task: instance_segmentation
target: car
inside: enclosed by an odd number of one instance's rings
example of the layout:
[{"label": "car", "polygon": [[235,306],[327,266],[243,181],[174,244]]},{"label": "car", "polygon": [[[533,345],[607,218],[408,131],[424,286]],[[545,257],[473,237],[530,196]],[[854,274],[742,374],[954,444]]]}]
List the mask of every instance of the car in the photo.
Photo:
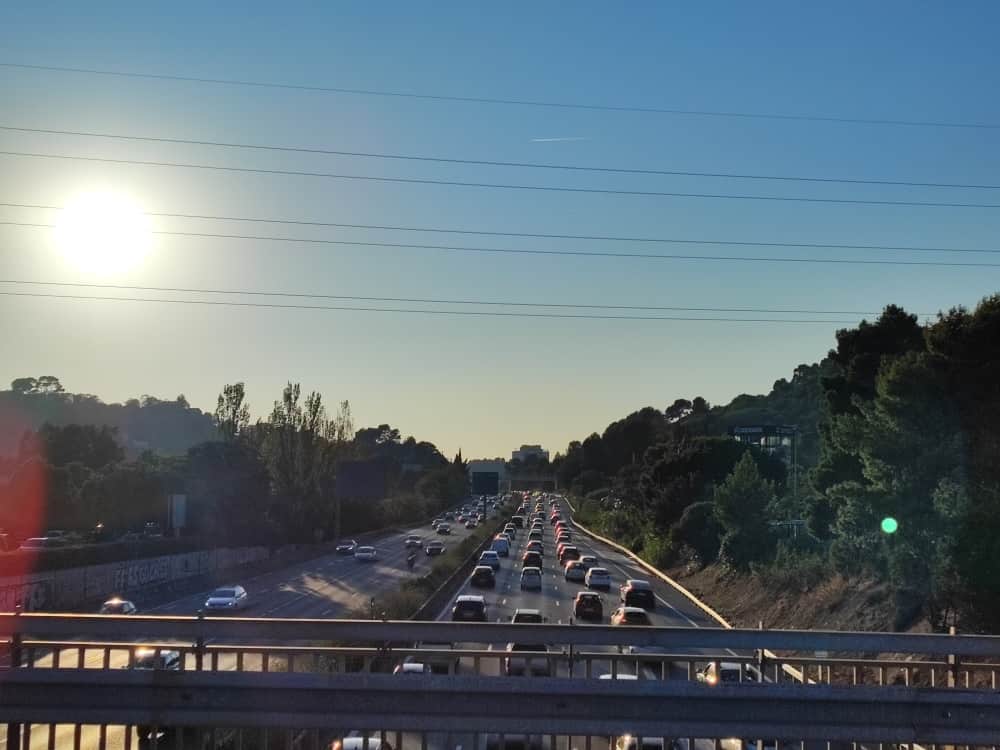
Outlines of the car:
[{"label": "car", "polygon": [[355,540],[346,540],[337,544],[335,550],[337,554],[346,555],[353,555],[358,545]]},{"label": "car", "polygon": [[511,520],[513,524],[516,528],[524,528],[525,524],[525,517],[522,515],[514,515]]},{"label": "car", "polygon": [[526,623],[533,624],[541,624],[546,621],[539,609],[516,608],[511,620],[512,624],[522,624]]},{"label": "car", "polygon": [[460,523],[464,523],[467,519],[465,513],[463,512],[456,516],[455,520]]},{"label": "car", "polygon": [[420,536],[415,534],[408,534],[404,541],[404,548],[419,548],[423,546],[423,542]]},{"label": "car", "polygon": [[585,570],[589,570],[592,566],[593,567],[597,566],[598,560],[596,556],[592,555],[583,555],[579,558],[579,562],[584,566]]},{"label": "car", "polygon": [[468,529],[475,529],[478,525],[476,520],[472,519],[469,519],[465,524],[465,528]]},{"label": "car", "polygon": [[557,543],[568,543],[571,541],[572,537],[570,533],[566,531],[562,531],[555,535]]},{"label": "car", "polygon": [[217,588],[210,594],[204,605],[205,610],[212,612],[226,612],[243,609],[248,605],[248,595],[246,591],[242,586],[236,585]]},{"label": "car", "polygon": [[451,642],[419,642],[414,646],[418,649],[427,653],[411,654],[404,659],[404,663],[419,663],[429,666],[432,673],[441,674],[457,673],[461,659],[451,653],[456,648]]},{"label": "car", "polygon": [[443,543],[439,541],[430,541],[425,545],[424,549],[426,556],[435,556],[443,554],[445,550],[445,547]]},{"label": "car", "polygon": [[437,531],[438,535],[451,535],[451,530],[449,523],[443,523],[438,526]]},{"label": "car", "polygon": [[523,590],[541,590],[542,586],[542,579],[540,567],[526,567],[522,569],[520,577],[520,588]]},{"label": "car", "polygon": [[496,552],[498,556],[505,557],[509,556],[510,548],[510,542],[508,538],[502,535],[497,535],[491,543],[491,549]]},{"label": "car", "polygon": [[488,566],[495,572],[500,569],[500,561],[498,553],[493,550],[487,550],[482,552],[479,559],[479,564]]},{"label": "car", "polygon": [[[132,669],[144,671],[160,670],[171,671],[181,671],[183,666],[181,652],[171,649],[139,648],[135,652],[132,664]],[[146,741],[153,733],[153,727],[140,725],[136,727],[139,740]],[[164,727],[160,727],[156,735],[167,734],[170,730]]]},{"label": "car", "polygon": [[582,564],[576,560],[568,560],[564,566],[564,579],[568,581],[585,582],[586,570]]},{"label": "car", "polygon": [[446,521],[450,521],[455,520],[455,515],[454,513],[449,511],[444,514],[444,518]]},{"label": "car", "polygon": [[354,553],[354,559],[361,561],[374,561],[378,558],[377,550],[371,546],[359,546]]},{"label": "car", "polygon": [[554,526],[557,522],[561,520],[561,516],[557,513],[555,513],[550,516],[550,525]]},{"label": "car", "polygon": [[528,567],[541,568],[543,564],[543,559],[541,553],[534,551],[526,551],[522,556],[522,567]]},{"label": "car", "polygon": [[620,586],[619,593],[620,602],[624,605],[629,606],[639,606],[651,611],[655,608],[655,595],[649,582],[641,579],[628,579]]},{"label": "car", "polygon": [[393,671],[393,674],[400,675],[425,674],[430,674],[432,671],[430,664],[419,662],[406,662],[404,661],[396,666]]},{"label": "car", "polygon": [[559,560],[560,564],[564,564],[570,560],[578,560],[581,554],[578,548],[573,545],[565,545],[559,553]]},{"label": "car", "polygon": [[538,552],[539,554],[544,556],[544,547],[542,542],[538,540],[529,540],[525,546],[525,551],[527,552],[531,551]]},{"label": "car", "polygon": [[593,589],[609,589],[611,584],[611,580],[609,572],[606,568],[600,567],[592,567],[586,573],[584,581],[586,586]]},{"label": "car", "polygon": [[439,524],[444,522],[444,520],[441,516],[432,520],[431,525],[432,528],[436,529]]},{"label": "car", "polygon": [[181,653],[176,650],[161,648],[139,648],[135,652],[132,668],[138,670],[157,670],[178,671],[182,670],[182,662]]},{"label": "car", "polygon": [[645,609],[640,607],[622,606],[613,612],[610,618],[610,623],[615,626],[626,625],[644,625],[646,626],[653,625]]},{"label": "car", "polygon": [[503,533],[509,533],[512,538],[516,537],[517,529],[513,524],[509,523],[505,525]]},{"label": "car", "polygon": [[61,539],[54,537],[35,537],[26,539],[19,545],[19,550],[29,552],[42,550],[62,546],[63,543]]},{"label": "car", "polygon": [[585,591],[579,591],[575,597],[573,608],[574,616],[579,619],[600,621],[603,617],[603,603],[600,595],[593,592]]},{"label": "car", "polygon": [[557,558],[561,555],[562,551],[569,543],[564,541],[558,543],[556,547],[556,556]]},{"label": "car", "polygon": [[[484,597],[477,595],[459,595],[456,600],[452,610],[452,621],[467,622],[487,622],[486,609],[486,603]],[[492,571],[488,568],[487,569],[492,576]]]},{"label": "car", "polygon": [[756,667],[750,664],[742,664],[735,662],[711,662],[696,672],[696,681],[712,686],[722,683],[760,682],[760,674]]},{"label": "car", "polygon": [[529,542],[537,541],[540,545],[543,540],[543,536],[541,531],[536,531],[534,530],[529,533],[528,538]]},{"label": "car", "polygon": [[505,529],[501,534],[507,539],[509,544],[513,544],[515,537],[515,533],[509,529]]},{"label": "car", "polygon": [[496,578],[493,568],[488,565],[477,565],[474,568],[470,577],[470,585],[477,588],[495,588]]},{"label": "car", "polygon": [[137,613],[137,608],[133,602],[118,597],[114,597],[104,602],[100,610],[100,614],[113,615],[133,615]]},{"label": "car", "polygon": [[[370,734],[366,739],[361,733],[355,732],[351,735],[334,741],[331,745],[329,750],[394,750],[393,746],[386,740],[382,738],[381,733]],[[645,747],[641,750],[647,750]]]},{"label": "car", "polygon": [[[506,649],[509,655],[504,659],[504,670],[506,675],[511,676],[523,675],[544,676],[551,676],[552,671],[549,657],[539,655],[549,649],[543,644],[533,644],[509,643]],[[523,652],[540,652],[536,655],[528,655]]]}]

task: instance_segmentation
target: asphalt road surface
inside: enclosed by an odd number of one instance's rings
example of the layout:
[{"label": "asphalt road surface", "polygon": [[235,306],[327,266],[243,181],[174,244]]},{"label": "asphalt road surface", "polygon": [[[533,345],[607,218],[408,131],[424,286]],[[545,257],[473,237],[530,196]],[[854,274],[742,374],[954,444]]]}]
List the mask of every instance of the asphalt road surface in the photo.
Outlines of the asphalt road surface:
[{"label": "asphalt road surface", "polygon": [[[473,532],[453,521],[451,535],[439,535],[427,524],[363,542],[377,548],[379,558],[373,562],[356,561],[352,556],[331,554],[275,571],[244,579],[235,574],[232,582],[245,586],[250,604],[239,614],[247,616],[294,618],[342,618],[355,609],[367,607],[371,597],[397,588],[404,579],[425,573],[432,559],[418,551],[416,566],[412,572],[407,568],[404,541],[408,534],[418,534],[426,540],[440,540],[449,548],[455,546]],[[176,615],[194,615],[202,608],[210,589],[173,600],[152,603],[141,608],[143,614]],[[106,750],[120,750],[128,744],[135,748],[139,747],[134,735],[127,744],[123,727],[109,727],[106,731]],[[80,750],[94,750],[100,747],[100,729],[94,725],[81,728]],[[74,726],[58,725],[55,729],[54,746],[62,749],[74,748]],[[32,750],[46,750],[49,746],[48,726],[34,726],[27,746]],[[102,668],[104,656],[102,650],[85,650],[84,668]],[[61,667],[76,667],[77,648],[62,649],[59,657]],[[128,663],[127,650],[111,652],[110,668],[124,668]],[[231,670],[236,668],[235,654],[222,654],[218,669]],[[38,654],[36,665],[42,668],[51,667],[54,653]],[[0,748],[7,750],[6,726],[0,726]],[[250,669],[258,668],[250,659],[246,666]]]}]

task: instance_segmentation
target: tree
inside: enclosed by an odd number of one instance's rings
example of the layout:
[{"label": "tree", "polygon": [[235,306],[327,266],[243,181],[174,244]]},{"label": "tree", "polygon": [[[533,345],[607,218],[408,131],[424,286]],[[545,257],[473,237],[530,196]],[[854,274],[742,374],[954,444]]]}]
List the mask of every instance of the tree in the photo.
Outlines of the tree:
[{"label": "tree", "polygon": [[313,392],[300,404],[301,386],[289,382],[283,392],[281,401],[276,401],[268,422],[264,450],[273,485],[274,495],[273,513],[288,534],[304,541],[312,541],[335,521],[332,517],[335,512],[333,501],[334,452],[325,436],[330,432],[320,394]]},{"label": "tree", "polygon": [[47,394],[58,393],[63,393],[65,390],[60,381],[57,377],[48,375],[38,377],[36,384],[35,392]]},{"label": "tree", "polygon": [[35,378],[27,377],[23,377],[12,380],[11,387],[11,391],[20,395],[24,395],[37,392],[37,381]]},{"label": "tree", "polygon": [[664,414],[669,423],[675,423],[688,416],[692,413],[693,409],[692,402],[686,399],[679,398],[674,401],[672,405],[666,408]]},{"label": "tree", "polygon": [[217,406],[214,417],[216,427],[224,439],[231,441],[245,435],[249,425],[250,415],[249,406],[245,399],[245,387],[243,381],[238,383],[225,385],[217,400]]},{"label": "tree", "polygon": [[39,432],[39,438],[47,461],[54,466],[62,466],[76,461],[91,469],[96,470],[124,459],[124,451],[116,441],[117,430],[107,426],[101,426],[72,424],[64,426],[44,424]]},{"label": "tree", "polygon": [[671,527],[669,537],[670,547],[675,551],[687,546],[703,566],[714,561],[718,555],[722,528],[717,517],[715,505],[712,501],[700,501],[687,506],[676,524]]},{"label": "tree", "polygon": [[202,443],[189,449],[187,460],[186,484],[191,508],[199,530],[222,543],[245,544],[266,540],[271,530],[268,514],[268,505],[270,497],[270,476],[262,458],[254,446],[245,441],[228,440]]},{"label": "tree", "polygon": [[774,484],[762,478],[752,455],[748,450],[742,457],[726,480],[714,490],[716,516],[722,528],[720,559],[735,570],[747,571],[751,563],[769,558],[775,543],[769,531],[766,511],[775,494]]}]

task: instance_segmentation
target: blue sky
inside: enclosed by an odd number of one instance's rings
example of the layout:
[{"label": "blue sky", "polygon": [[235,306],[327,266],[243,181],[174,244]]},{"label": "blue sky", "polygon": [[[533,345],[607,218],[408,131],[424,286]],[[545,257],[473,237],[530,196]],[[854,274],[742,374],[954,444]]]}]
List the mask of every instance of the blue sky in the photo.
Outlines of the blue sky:
[{"label": "blue sky", "polygon": [[[596,3],[372,4],[173,3],[162,11],[117,4],[33,3],[7,9],[0,33],[1,61],[463,96],[879,119],[1000,123],[995,36],[1000,10],[996,3],[730,3],[605,5]],[[804,324],[530,319],[251,309],[0,297],[1,378],[52,373],[72,389],[119,401],[145,392],[167,398],[183,392],[193,404],[210,409],[223,383],[244,380],[255,412],[263,415],[288,379],[352,404],[359,426],[384,422],[465,455],[502,455],[526,441],[556,450],[634,409],[699,395],[721,403],[742,392],[764,392],[799,363],[815,361],[832,346],[837,323]],[[477,159],[783,175],[998,184],[1000,129],[935,128],[667,115],[461,103],[114,78],[0,68],[0,124]],[[161,237],[143,264],[104,280],[84,275],[62,262],[45,230],[0,226],[2,278],[406,297],[568,303],[877,311],[890,301],[926,314],[996,292],[999,269],[785,264],[511,255]],[[148,211],[510,231],[699,239],[998,248],[996,209],[898,207],[621,196],[388,184],[0,157],[0,201],[57,205],[101,186],[128,194]],[[1000,203],[1000,191],[757,182],[729,179],[595,174],[272,153],[0,132],[0,149],[448,180],[665,191],[959,202]],[[497,247],[769,256],[956,260],[952,255],[702,247],[277,227],[157,218],[156,229]],[[0,221],[50,221],[45,212],[0,207]],[[990,255],[956,259],[992,262]]]}]

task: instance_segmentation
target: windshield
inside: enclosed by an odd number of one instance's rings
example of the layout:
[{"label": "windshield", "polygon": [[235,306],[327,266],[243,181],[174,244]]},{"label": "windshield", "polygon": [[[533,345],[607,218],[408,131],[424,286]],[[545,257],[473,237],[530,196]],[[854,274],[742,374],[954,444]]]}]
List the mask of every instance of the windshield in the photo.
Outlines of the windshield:
[{"label": "windshield", "polygon": [[236,595],[236,591],[231,588],[221,588],[216,590],[211,593],[210,598],[234,598]]}]

